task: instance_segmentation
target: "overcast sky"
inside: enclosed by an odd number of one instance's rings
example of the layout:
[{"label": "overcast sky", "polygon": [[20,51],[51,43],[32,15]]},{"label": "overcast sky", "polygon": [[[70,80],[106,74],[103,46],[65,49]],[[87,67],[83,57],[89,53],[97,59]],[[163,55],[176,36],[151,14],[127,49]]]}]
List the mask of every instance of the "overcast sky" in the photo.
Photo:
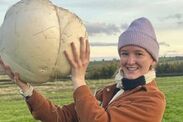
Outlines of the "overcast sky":
[{"label": "overcast sky", "polygon": [[[82,19],[86,26],[89,33],[89,37],[91,45],[91,58],[98,57],[118,57],[117,50],[117,44],[120,33],[124,31],[133,20],[140,17],[147,17],[152,23],[155,29],[157,35],[158,41],[160,44],[160,56],[168,56],[183,55],[183,0],[152,0],[154,1],[146,0],[50,0],[58,6],[68,9],[78,15]],[[20,0],[0,0],[0,26],[3,22],[4,16],[8,8]]]}]

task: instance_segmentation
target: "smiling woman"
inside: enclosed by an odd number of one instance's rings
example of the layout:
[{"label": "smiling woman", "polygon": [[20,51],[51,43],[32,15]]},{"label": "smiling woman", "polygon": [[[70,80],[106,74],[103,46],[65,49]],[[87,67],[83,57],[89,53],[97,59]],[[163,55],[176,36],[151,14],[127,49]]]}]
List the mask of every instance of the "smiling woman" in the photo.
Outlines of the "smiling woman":
[{"label": "smiling woman", "polygon": [[79,49],[81,55],[78,54],[76,45],[73,43],[69,44],[72,50],[72,54],[69,54],[68,51],[63,51],[68,61],[71,66],[71,77],[74,89],[73,94],[74,102],[68,105],[65,105],[62,107],[56,105],[44,97],[30,85],[25,84],[23,80],[20,79],[17,73],[12,72],[11,68],[4,64],[2,60],[0,60],[0,64],[6,72],[16,83],[22,90],[22,94],[25,98],[25,100],[31,112],[35,119],[41,120],[43,122],[161,122],[164,114],[166,103],[164,94],[160,91],[157,85],[155,80],[156,76],[153,66],[158,62],[158,58],[159,46],[156,39],[154,30],[149,20],[145,18],[141,18],[134,20],[127,30],[123,33],[121,35],[118,42],[118,49],[120,57],[121,66],[119,72],[115,77],[116,83],[105,87],[95,93],[97,94],[94,96],[91,90],[87,85],[85,79],[86,70],[89,63],[90,50],[88,40],[85,38],[80,38],[80,45]]}]

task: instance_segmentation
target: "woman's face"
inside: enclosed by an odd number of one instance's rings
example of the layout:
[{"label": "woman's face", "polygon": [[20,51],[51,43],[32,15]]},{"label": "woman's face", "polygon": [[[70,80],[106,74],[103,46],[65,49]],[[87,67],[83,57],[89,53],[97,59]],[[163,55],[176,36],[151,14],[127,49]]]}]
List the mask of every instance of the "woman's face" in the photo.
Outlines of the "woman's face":
[{"label": "woman's face", "polygon": [[120,64],[124,74],[124,77],[130,79],[135,79],[147,73],[150,69],[151,65],[155,65],[156,62],[152,59],[151,55],[144,49],[140,47],[132,45],[127,46],[123,47],[120,50]]}]

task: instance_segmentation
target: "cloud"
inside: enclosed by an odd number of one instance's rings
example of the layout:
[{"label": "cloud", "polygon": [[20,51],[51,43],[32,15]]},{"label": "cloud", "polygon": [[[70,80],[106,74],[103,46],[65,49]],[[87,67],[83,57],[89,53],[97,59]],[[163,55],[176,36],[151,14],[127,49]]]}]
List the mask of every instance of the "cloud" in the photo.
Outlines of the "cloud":
[{"label": "cloud", "polygon": [[0,0],[0,3],[1,7],[5,5],[8,6],[13,4],[14,3],[20,1],[18,0]]},{"label": "cloud", "polygon": [[160,19],[161,23],[163,20],[163,24],[160,26],[162,27],[166,28],[164,29],[176,28],[176,29],[181,28],[183,27],[183,13],[174,13],[176,14],[172,14],[164,17]]},{"label": "cloud", "polygon": [[94,42],[89,44],[92,46],[117,46],[117,43],[102,43]]},{"label": "cloud", "polygon": [[163,19],[174,19],[181,20],[183,18],[183,14],[179,13],[175,13],[177,14],[173,14],[166,17]]},{"label": "cloud", "polygon": [[180,21],[176,23],[181,26],[182,24],[183,26],[183,21]]},{"label": "cloud", "polygon": [[[157,0],[153,3],[156,5],[169,5],[170,4],[171,5],[173,3],[178,2],[175,0]],[[180,1],[179,0],[179,2],[180,2]]]},{"label": "cloud", "polygon": [[4,5],[6,5],[10,3],[6,0],[0,0],[0,4],[1,6]]},{"label": "cloud", "polygon": [[[81,0],[77,0],[73,1],[73,0],[62,1],[56,0],[52,0],[55,2],[60,4],[58,5],[63,5],[75,8],[85,8],[90,9],[94,11],[95,10],[104,10],[108,11],[115,10],[117,11],[122,10],[126,10],[133,9],[137,10],[136,7],[138,6],[142,6],[143,3],[143,6],[151,5],[152,7],[152,2],[150,2],[146,0],[127,0],[129,1],[121,0],[106,0],[108,1],[104,0],[89,0],[85,1]],[[158,1],[160,0],[156,0],[154,1]],[[138,9],[140,9],[139,7]]]},{"label": "cloud", "polygon": [[170,47],[170,45],[168,43],[164,42],[160,42],[159,45],[166,46],[166,47]]},{"label": "cloud", "polygon": [[176,50],[169,50],[165,52],[164,56],[174,56],[172,57],[177,56],[183,56],[183,52],[180,52]]},{"label": "cloud", "polygon": [[[58,4],[69,6],[75,8],[81,8],[94,9],[92,10],[98,9],[96,10],[101,9],[119,9],[123,6],[122,5],[124,6],[124,1],[118,0],[112,1],[114,0],[108,0],[107,2],[104,0],[99,0],[101,1],[95,0],[89,0],[85,1],[79,0],[74,1],[72,0],[63,1],[53,0],[53,2],[60,3]],[[115,4],[115,8],[114,6]]]},{"label": "cloud", "polygon": [[86,27],[89,34],[92,35],[102,33],[109,35],[115,34],[119,32],[120,32],[120,27],[119,27],[114,24],[99,23],[86,23]]},{"label": "cloud", "polygon": [[127,29],[129,25],[129,24],[124,23],[126,24],[121,24],[121,29]]}]

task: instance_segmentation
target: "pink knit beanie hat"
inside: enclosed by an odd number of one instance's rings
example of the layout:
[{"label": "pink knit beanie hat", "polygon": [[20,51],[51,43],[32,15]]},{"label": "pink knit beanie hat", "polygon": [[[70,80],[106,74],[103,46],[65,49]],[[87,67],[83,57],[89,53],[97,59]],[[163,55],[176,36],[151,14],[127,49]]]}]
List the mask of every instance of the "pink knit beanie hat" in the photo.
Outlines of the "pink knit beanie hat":
[{"label": "pink knit beanie hat", "polygon": [[151,23],[147,18],[142,17],[142,18],[137,19],[133,21],[127,29],[127,30],[122,33],[119,38],[118,45],[118,52],[120,51],[121,47],[123,47],[129,45],[136,45],[143,48],[147,51],[148,51],[151,56],[152,56],[154,60],[158,62],[159,50],[159,45],[156,38],[155,32]]}]

